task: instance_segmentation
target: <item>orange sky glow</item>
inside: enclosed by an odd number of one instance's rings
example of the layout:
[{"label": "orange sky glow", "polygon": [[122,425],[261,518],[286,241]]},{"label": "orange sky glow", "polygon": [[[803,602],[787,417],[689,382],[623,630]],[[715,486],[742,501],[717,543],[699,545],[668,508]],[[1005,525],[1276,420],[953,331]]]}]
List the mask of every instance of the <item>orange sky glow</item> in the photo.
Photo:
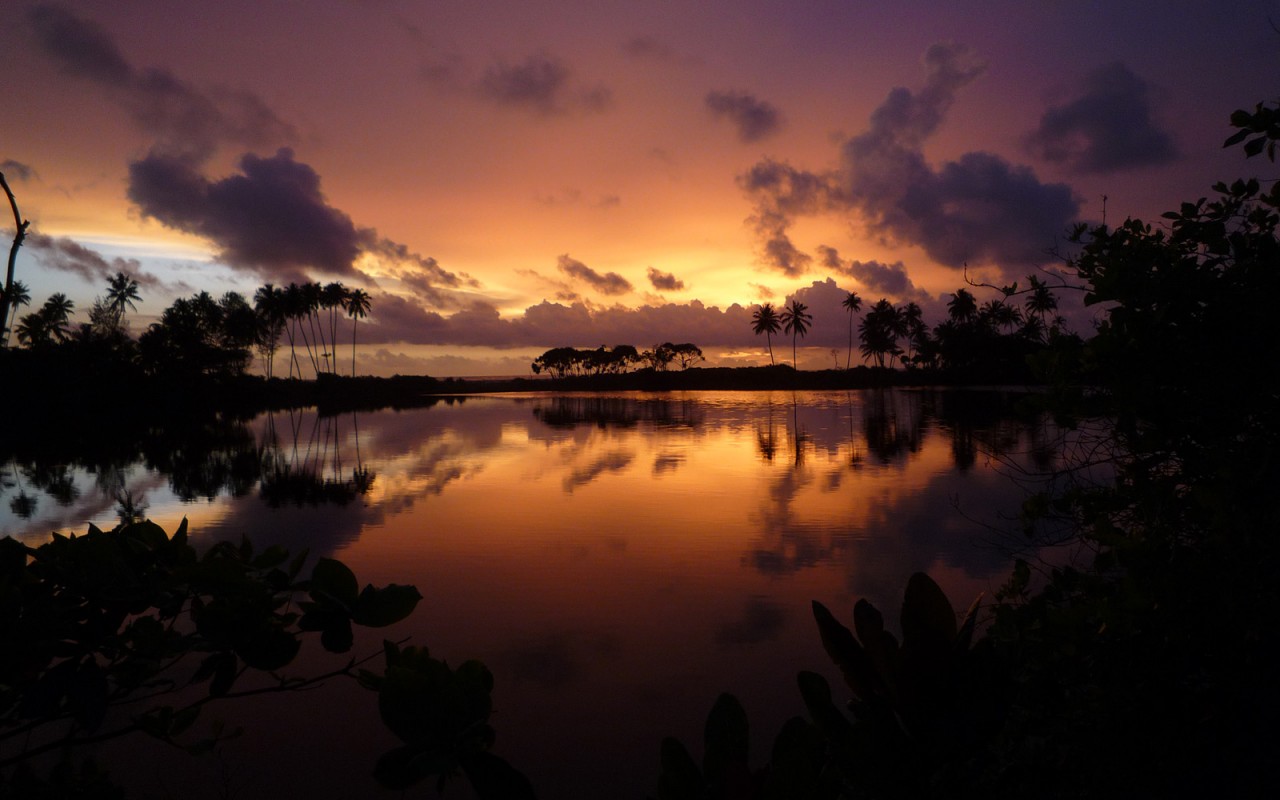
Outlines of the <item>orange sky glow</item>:
[{"label": "orange sky glow", "polygon": [[1221,147],[1231,110],[1271,98],[1280,48],[1276,2],[1172,3],[1153,18],[1148,4],[987,3],[965,14],[949,3],[717,2],[647,4],[365,1],[179,4],[154,0],[17,4],[0,35],[0,66],[6,76],[6,113],[0,117],[0,165],[34,231],[16,265],[36,307],[56,290],[71,295],[82,315],[117,270],[137,276],[144,300],[130,323],[138,333],[175,299],[198,291],[251,293],[263,283],[334,279],[371,292],[372,312],[360,329],[362,372],[452,375],[511,374],[548,347],[693,340],[718,364],[767,363],[768,354],[747,324],[754,304],[801,298],[816,315],[800,366],[823,367],[848,340],[843,295],[918,302],[935,322],[964,276],[1002,284],[1058,263],[1071,222],[1108,220],[1159,213],[1207,193],[1212,182],[1264,169]]}]

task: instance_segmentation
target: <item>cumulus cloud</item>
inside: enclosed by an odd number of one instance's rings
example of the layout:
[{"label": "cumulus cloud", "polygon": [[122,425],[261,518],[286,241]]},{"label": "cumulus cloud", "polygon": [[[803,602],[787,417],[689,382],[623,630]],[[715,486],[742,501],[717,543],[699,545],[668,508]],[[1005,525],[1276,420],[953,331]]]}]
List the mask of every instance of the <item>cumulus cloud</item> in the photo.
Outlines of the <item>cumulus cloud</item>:
[{"label": "cumulus cloud", "polygon": [[798,249],[791,240],[788,231],[795,217],[815,214],[839,207],[834,178],[797,169],[788,164],[767,159],[756,164],[737,179],[739,184],[756,202],[756,211],[747,221],[752,224],[761,240],[764,262],[791,276],[803,275],[813,258]]},{"label": "cumulus cloud", "polygon": [[53,237],[38,233],[31,233],[24,242],[27,249],[43,267],[77,275],[91,283],[105,281],[121,272],[128,274],[144,288],[159,288],[164,285],[157,277],[143,271],[138,260],[118,258],[108,259],[96,251],[81,244],[68,237]]},{"label": "cumulus cloud", "polygon": [[91,81],[110,92],[144,131],[158,139],[161,147],[173,152],[207,154],[222,142],[250,146],[272,146],[297,139],[295,128],[280,119],[260,98],[249,92],[218,87],[203,92],[164,69],[135,67],[124,55],[103,27],[59,5],[36,5],[27,11],[26,20],[41,50],[69,76]]},{"label": "cumulus cloud", "polygon": [[293,151],[283,147],[272,158],[245,154],[239,164],[242,173],[211,182],[203,176],[192,159],[154,153],[129,165],[128,198],[146,215],[169,227],[200,235],[220,247],[219,257],[230,265],[269,274],[295,274],[311,268],[333,275],[354,275],[356,258],[374,239],[371,231],[358,229],[347,214],[329,205],[320,190],[320,176],[308,165],[294,160]]},{"label": "cumulus cloud", "polygon": [[220,261],[277,282],[306,281],[312,271],[337,276],[358,276],[368,284],[374,281],[356,266],[365,255],[380,260],[421,297],[440,307],[457,307],[450,290],[476,285],[474,281],[443,269],[434,259],[413,253],[407,247],[378,236],[374,229],[358,227],[345,212],[330,205],[321,190],[320,177],[310,165],[295,160],[292,150],[284,147],[268,158],[246,153],[240,160],[240,173],[213,181],[202,174],[198,159],[154,153],[130,165],[127,195],[142,213],[172,228],[200,236],[217,246]]},{"label": "cumulus cloud", "polygon": [[1115,62],[1098,68],[1085,77],[1079,95],[1068,102],[1046,109],[1038,127],[1027,138],[1026,143],[1032,153],[1045,160],[1083,173],[1102,173],[1167,163],[1178,156],[1172,138],[1155,120],[1150,96],[1151,86],[1122,63]]},{"label": "cumulus cloud", "polygon": [[576,86],[571,83],[571,70],[561,59],[544,54],[534,54],[517,63],[496,62],[488,68],[476,86],[479,95],[502,106],[526,109],[545,116],[562,114],[574,111],[595,112],[607,109],[612,103],[612,92],[606,86]]},{"label": "cumulus cloud", "polygon": [[0,172],[12,177],[17,180],[26,182],[36,176],[35,170],[27,164],[11,159],[6,159],[0,162]]},{"label": "cumulus cloud", "polygon": [[752,143],[763,139],[777,132],[782,124],[781,114],[777,108],[768,102],[757,99],[754,95],[741,92],[712,90],[705,96],[705,104],[715,117],[727,119],[732,122],[737,129],[739,139],[745,143]]},{"label": "cumulus cloud", "polygon": [[898,301],[932,301],[932,296],[912,282],[903,263],[899,261],[892,264],[886,264],[876,261],[843,260],[836,249],[821,244],[817,249],[823,266],[827,269],[856,279],[864,289],[865,295],[883,295]]},{"label": "cumulus cloud", "polygon": [[630,282],[617,273],[612,272],[601,274],[581,262],[563,253],[558,259],[558,267],[560,271],[572,278],[584,282],[600,293],[607,295],[621,295],[631,292],[633,288]]},{"label": "cumulus cloud", "polygon": [[750,220],[761,238],[764,262],[789,275],[803,274],[813,259],[793,244],[788,231],[797,216],[827,213],[854,214],[871,232],[922,248],[936,262],[958,268],[966,263],[991,264],[1016,274],[1045,259],[1045,253],[1078,213],[1080,201],[1066,184],[1043,184],[1028,167],[1011,164],[997,155],[978,151],[934,167],[925,158],[922,145],[939,129],[959,90],[980,76],[984,66],[965,49],[954,45],[933,45],[926,55],[926,85],[917,91],[895,88],[871,117],[867,130],[845,141],[836,168],[822,173],[803,170],[770,160],[762,161],[738,179],[756,205]]},{"label": "cumulus cloud", "polygon": [[662,291],[676,291],[683,290],[685,286],[684,282],[671,273],[664,273],[650,266],[647,271],[647,276],[652,286],[656,289]]},{"label": "cumulus cloud", "polygon": [[662,341],[690,341],[703,346],[753,346],[749,310],[736,303],[724,309],[696,301],[627,307],[619,305],[601,308],[580,302],[560,303],[545,300],[518,313],[504,318],[490,302],[476,301],[449,315],[426,310],[410,299],[384,292],[376,292],[368,319],[361,323],[360,341],[370,344],[400,342],[417,344],[468,345],[502,348],[527,346],[545,348],[551,346],[597,347],[602,343],[631,343],[646,348]]}]

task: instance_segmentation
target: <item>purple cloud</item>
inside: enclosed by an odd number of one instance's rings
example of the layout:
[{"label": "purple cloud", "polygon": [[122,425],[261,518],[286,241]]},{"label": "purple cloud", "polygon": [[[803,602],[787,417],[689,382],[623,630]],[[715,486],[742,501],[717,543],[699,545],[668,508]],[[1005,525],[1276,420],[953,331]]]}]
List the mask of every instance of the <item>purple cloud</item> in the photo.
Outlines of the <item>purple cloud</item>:
[{"label": "purple cloud", "polygon": [[1168,163],[1177,157],[1173,139],[1155,121],[1149,85],[1123,64],[1116,62],[1098,68],[1085,77],[1081,93],[1073,100],[1045,111],[1037,128],[1025,139],[1030,152],[1045,160],[1084,173],[1102,173]]},{"label": "purple cloud", "polygon": [[571,85],[571,70],[561,59],[546,55],[529,55],[524,61],[514,64],[503,62],[494,63],[485,71],[476,88],[479,95],[502,106],[527,109],[541,115],[556,115],[576,111],[598,112],[607,109],[612,103],[612,92],[605,86],[575,87]]},{"label": "purple cloud", "polygon": [[741,92],[713,90],[706,95],[705,104],[715,117],[728,119],[735,125],[740,140],[745,143],[752,143],[766,138],[779,130],[782,123],[782,116],[778,109],[770,103],[758,99],[753,95]]},{"label": "purple cloud", "polygon": [[652,286],[656,289],[662,291],[676,291],[683,290],[685,286],[684,282],[671,273],[664,273],[650,266],[647,271],[647,276]]},{"label": "purple cloud", "polygon": [[101,26],[57,5],[37,5],[27,11],[26,20],[41,50],[69,76],[91,81],[109,90],[143,131],[158,138],[160,147],[171,152],[206,155],[223,142],[253,147],[274,146],[297,139],[295,128],[280,119],[257,95],[243,91],[219,88],[203,92],[163,69],[134,67]]},{"label": "purple cloud", "polygon": [[631,283],[617,273],[611,272],[602,275],[583,263],[564,254],[558,257],[558,267],[560,271],[574,279],[584,282],[600,293],[607,295],[621,295],[631,292],[633,288]]},{"label": "purple cloud", "polygon": [[951,45],[933,45],[926,55],[927,78],[921,90],[894,89],[871,117],[868,129],[843,143],[838,168],[819,174],[769,160],[762,161],[738,179],[757,207],[750,220],[760,235],[765,263],[789,275],[803,274],[812,259],[792,244],[788,231],[797,216],[829,213],[854,214],[872,232],[923,248],[936,262],[958,268],[967,263],[995,265],[1015,274],[1045,260],[1045,253],[1078,215],[1080,201],[1066,184],[1043,184],[1029,168],[1012,164],[991,153],[971,152],[936,167],[926,161],[922,146],[940,127],[959,90],[978,77],[984,68],[966,49]]}]

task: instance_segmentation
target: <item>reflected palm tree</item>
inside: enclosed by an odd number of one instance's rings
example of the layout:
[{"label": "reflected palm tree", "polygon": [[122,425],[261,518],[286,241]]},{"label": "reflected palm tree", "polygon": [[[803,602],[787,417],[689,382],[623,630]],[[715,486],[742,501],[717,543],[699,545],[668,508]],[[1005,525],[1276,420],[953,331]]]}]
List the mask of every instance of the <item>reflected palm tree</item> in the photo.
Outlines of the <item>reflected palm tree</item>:
[{"label": "reflected palm tree", "polygon": [[810,439],[808,435],[800,426],[798,416],[798,397],[794,391],[792,394],[793,402],[793,414],[792,441],[794,449],[794,467],[804,467],[805,451]]},{"label": "reflected palm tree", "polygon": [[777,450],[777,441],[773,414],[774,410],[771,396],[766,402],[766,424],[764,428],[758,426],[756,431],[757,445],[760,454],[766,461],[771,462],[775,459]]},{"label": "reflected palm tree", "polygon": [[[333,505],[344,506],[371,491],[377,474],[363,465],[361,457],[357,454],[357,464],[349,473],[343,468],[342,451],[342,437],[339,417],[316,415],[303,442],[304,419],[302,413],[289,412],[291,439],[287,446],[288,456],[283,452],[277,437],[273,418],[269,418],[263,441],[263,473],[258,493],[271,507]],[[353,411],[352,420],[357,450],[359,454],[359,435],[357,417]]]}]

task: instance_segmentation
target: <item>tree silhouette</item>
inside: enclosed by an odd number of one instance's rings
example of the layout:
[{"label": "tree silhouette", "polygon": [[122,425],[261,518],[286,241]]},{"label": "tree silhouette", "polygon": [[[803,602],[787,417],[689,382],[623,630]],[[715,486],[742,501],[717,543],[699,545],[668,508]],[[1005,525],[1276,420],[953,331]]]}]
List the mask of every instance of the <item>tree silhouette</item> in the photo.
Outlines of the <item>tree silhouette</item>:
[{"label": "tree silhouette", "polygon": [[0,326],[13,315],[13,303],[15,282],[14,275],[17,253],[24,241],[30,222],[21,218],[15,195],[10,188],[2,172],[0,172],[0,186],[7,196],[13,215],[15,226],[15,230],[8,258],[6,280],[0,292]]},{"label": "tree silhouette", "polygon": [[948,302],[948,310],[950,318],[957,323],[964,323],[970,321],[976,317],[978,310],[976,298],[968,290],[961,288],[956,291],[952,300]]},{"label": "tree silhouette", "polygon": [[356,324],[358,320],[366,317],[370,307],[370,295],[362,289],[352,289],[348,296],[346,308],[348,316],[352,319],[352,377],[356,375]]},{"label": "tree silhouette", "polygon": [[848,348],[846,362],[846,371],[850,368],[853,343],[853,314],[861,309],[861,299],[855,292],[850,291],[842,302],[842,306],[848,311],[849,317],[849,335]]},{"label": "tree silhouette", "polygon": [[7,292],[0,287],[0,295],[4,296],[5,304],[10,308],[9,315],[6,319],[0,319],[0,323],[4,328],[4,335],[3,346],[8,346],[13,326],[16,322],[19,307],[29,305],[31,298],[28,287],[21,281],[13,281]]},{"label": "tree silhouette", "polygon": [[891,360],[900,353],[897,341],[903,326],[902,317],[897,308],[886,299],[882,297],[864,317],[859,326],[860,339],[862,343],[860,350],[865,358],[873,358],[877,366],[884,368],[886,356]]},{"label": "tree silhouette", "polygon": [[23,317],[16,329],[19,341],[33,348],[64,342],[69,338],[69,317],[74,308],[74,303],[64,293],[54,293],[39,310]]},{"label": "tree silhouette", "polygon": [[781,325],[777,312],[770,303],[765,303],[753,313],[753,330],[756,335],[765,334],[771,359],[771,365],[775,364],[771,343],[771,334],[779,332]]},{"label": "tree silhouette", "polygon": [[107,307],[115,318],[117,325],[121,324],[126,308],[137,311],[136,301],[140,300],[139,283],[131,276],[121,271],[109,279],[108,291],[106,296]]},{"label": "tree silhouette", "polygon": [[796,338],[806,335],[812,322],[812,315],[807,313],[807,306],[794,297],[791,302],[779,316],[785,332],[792,334],[793,338],[793,368],[798,370],[796,351]]}]

